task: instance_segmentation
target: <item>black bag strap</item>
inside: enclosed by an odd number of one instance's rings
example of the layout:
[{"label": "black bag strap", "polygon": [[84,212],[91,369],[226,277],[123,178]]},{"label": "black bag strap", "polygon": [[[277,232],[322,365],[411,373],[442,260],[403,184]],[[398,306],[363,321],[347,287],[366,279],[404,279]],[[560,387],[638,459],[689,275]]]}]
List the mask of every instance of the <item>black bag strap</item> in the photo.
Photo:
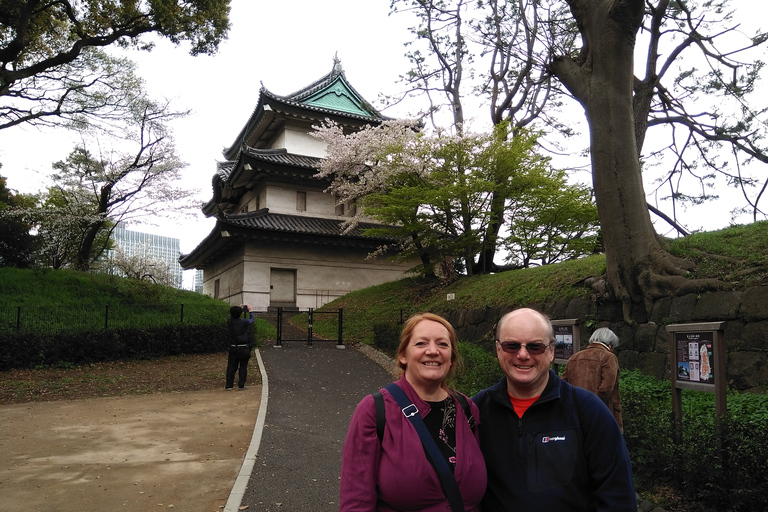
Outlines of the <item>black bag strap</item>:
[{"label": "black bag strap", "polygon": [[458,401],[463,409],[469,425],[472,432],[475,433],[476,424],[475,419],[471,412],[470,406],[466,397],[462,393],[458,392],[452,392],[451,395],[455,397]]},{"label": "black bag strap", "polygon": [[[380,443],[382,442],[384,430],[386,422],[385,407],[383,397],[379,389],[372,394],[374,400],[376,419],[376,429],[378,438]],[[467,399],[461,392],[454,392],[450,394],[457,399],[464,412],[471,430],[474,434],[476,429],[476,422]]]},{"label": "black bag strap", "polygon": [[376,421],[376,425],[377,435],[380,443],[382,442],[385,424],[386,420],[385,411],[385,406],[382,394],[380,390],[378,390],[373,393],[374,405],[375,405]]},{"label": "black bag strap", "polygon": [[462,500],[458,486],[447,462],[439,450],[433,438],[429,433],[416,407],[397,384],[391,383],[385,388],[393,397],[400,407],[405,417],[411,422],[419,436],[432,464],[438,475],[452,511],[457,512],[465,512]]}]

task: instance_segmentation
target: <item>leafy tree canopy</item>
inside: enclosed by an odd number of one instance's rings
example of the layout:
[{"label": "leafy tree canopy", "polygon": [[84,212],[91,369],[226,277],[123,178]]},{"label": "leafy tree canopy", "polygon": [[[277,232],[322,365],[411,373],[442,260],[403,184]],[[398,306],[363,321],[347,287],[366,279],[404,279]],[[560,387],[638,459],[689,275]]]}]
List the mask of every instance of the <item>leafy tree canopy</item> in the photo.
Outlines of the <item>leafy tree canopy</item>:
[{"label": "leafy tree canopy", "polygon": [[35,238],[30,232],[33,227],[30,223],[24,221],[11,214],[14,209],[32,206],[35,201],[34,196],[19,194],[7,188],[7,181],[5,177],[0,176],[0,267],[9,267],[26,268],[33,265],[33,253],[35,246]]},{"label": "leafy tree canopy", "polygon": [[[448,279],[462,269],[469,274],[491,270],[479,268],[477,257],[483,250],[494,213],[490,206],[495,197],[502,197],[511,224],[523,217],[544,227],[539,234],[544,240],[541,250],[526,249],[526,266],[536,260],[540,263],[551,263],[592,251],[587,240],[593,237],[598,216],[589,192],[581,188],[567,185],[562,172],[551,169],[548,160],[534,153],[537,135],[519,130],[515,137],[506,138],[507,123],[502,123],[493,134],[431,135],[422,132],[410,121],[391,121],[346,136],[340,126],[332,123],[317,128],[316,136],[328,144],[327,156],[321,165],[319,177],[331,176],[334,180],[329,190],[344,203],[356,203],[359,207],[348,225],[355,226],[361,219],[373,218],[383,223],[382,227],[369,230],[371,234],[388,236],[397,241],[398,258],[405,260],[419,259],[421,263],[415,270],[424,274],[439,273]],[[591,215],[571,216],[557,213],[558,208],[573,212],[582,209],[591,210]],[[584,234],[584,246],[578,246],[571,238]],[[529,198],[536,193],[539,203]],[[516,260],[515,267],[523,266]]]},{"label": "leafy tree canopy", "polygon": [[149,2],[134,0],[91,0],[81,1],[3,0],[0,4],[0,99],[0,129],[27,122],[55,121],[60,115],[66,118],[76,112],[98,114],[100,110],[93,108],[77,110],[76,106],[84,101],[83,97],[93,90],[91,101],[97,105],[101,102],[107,110],[113,99],[100,97],[105,93],[105,85],[116,73],[110,70],[103,53],[96,51],[114,44],[148,50],[152,48],[152,43],[141,36],[156,34],[167,38],[177,45],[188,41],[192,55],[214,53],[229,31],[230,0],[153,0]]}]

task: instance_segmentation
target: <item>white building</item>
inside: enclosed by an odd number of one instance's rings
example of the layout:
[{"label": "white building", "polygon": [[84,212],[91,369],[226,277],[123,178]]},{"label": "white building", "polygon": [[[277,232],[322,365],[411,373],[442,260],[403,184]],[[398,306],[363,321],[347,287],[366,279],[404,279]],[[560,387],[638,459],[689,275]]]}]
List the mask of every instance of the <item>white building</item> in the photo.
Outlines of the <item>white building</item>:
[{"label": "white building", "polygon": [[354,290],[402,278],[414,262],[396,263],[384,256],[368,258],[369,254],[392,239],[368,236],[363,230],[380,225],[373,222],[362,222],[350,232],[343,233],[343,222],[353,214],[354,205],[337,204],[335,197],[325,191],[331,180],[315,178],[317,170],[326,150],[325,143],[311,136],[312,126],[330,118],[351,132],[367,125],[377,125],[387,120],[356,92],[347,81],[340,64],[336,59],[332,72],[289,96],[279,96],[261,87],[256,108],[232,145],[223,151],[226,161],[220,163],[213,179],[213,197],[203,208],[204,215],[216,217],[217,222],[211,233],[189,254],[180,257],[183,269],[204,269],[203,292],[234,304],[247,303],[258,309],[273,307],[316,308]]},{"label": "white building", "polygon": [[[127,257],[138,256],[148,257],[168,265],[169,273],[172,277],[173,287],[182,288],[183,280],[183,270],[179,262],[180,253],[180,239],[125,229],[124,223],[118,223],[112,234],[112,238],[119,250]],[[111,261],[114,256],[115,251],[109,251],[108,257]]]}]

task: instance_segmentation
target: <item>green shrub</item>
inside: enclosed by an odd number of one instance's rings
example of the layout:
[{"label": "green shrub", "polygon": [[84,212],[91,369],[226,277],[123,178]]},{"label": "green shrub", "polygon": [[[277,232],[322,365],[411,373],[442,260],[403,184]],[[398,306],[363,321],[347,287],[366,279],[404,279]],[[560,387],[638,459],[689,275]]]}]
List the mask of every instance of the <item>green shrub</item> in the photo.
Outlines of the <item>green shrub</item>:
[{"label": "green shrub", "polygon": [[731,511],[768,510],[768,449],[763,439],[768,429],[768,396],[730,393],[728,397],[728,417],[721,422],[719,434],[716,418],[714,394],[700,391],[682,390],[682,442],[676,443],[672,415],[670,381],[661,381],[634,371],[621,371],[620,380],[625,438],[632,462],[635,479],[639,489],[671,488],[676,495],[685,500],[696,502],[703,511]]},{"label": "green shrub", "polygon": [[372,325],[374,346],[379,350],[393,357],[395,356],[399,345],[400,327],[391,323],[377,323]]},{"label": "green shrub", "polygon": [[0,345],[3,349],[0,353],[0,371],[23,367],[27,368],[68,364],[80,364],[127,359],[145,359],[183,354],[210,353],[227,350],[229,343],[229,335],[224,323],[215,326],[211,325],[194,326],[180,325],[148,329],[130,328],[78,332],[50,333],[0,333]]},{"label": "green shrub", "polygon": [[498,382],[503,375],[497,359],[490,353],[479,346],[472,343],[464,342],[458,342],[458,348],[462,363],[457,370],[452,386],[470,397],[479,391],[488,387]]},{"label": "green shrub", "polygon": [[[170,355],[219,352],[228,349],[229,339],[225,322],[228,312],[219,308],[186,308],[185,311],[192,314],[184,317],[184,323],[180,323],[179,305],[166,305],[174,311],[169,320],[162,308],[153,308],[159,313],[153,317],[148,313],[153,309],[144,305],[142,320],[133,325],[127,321],[113,322],[116,327],[104,329],[104,318],[89,327],[73,326],[63,329],[50,325],[46,329],[34,330],[8,328],[0,330],[0,371],[16,368],[27,368],[66,364],[78,364],[126,359],[144,359]],[[253,340],[258,347],[267,339],[275,339],[276,329],[266,320],[257,318],[251,332]]]}]

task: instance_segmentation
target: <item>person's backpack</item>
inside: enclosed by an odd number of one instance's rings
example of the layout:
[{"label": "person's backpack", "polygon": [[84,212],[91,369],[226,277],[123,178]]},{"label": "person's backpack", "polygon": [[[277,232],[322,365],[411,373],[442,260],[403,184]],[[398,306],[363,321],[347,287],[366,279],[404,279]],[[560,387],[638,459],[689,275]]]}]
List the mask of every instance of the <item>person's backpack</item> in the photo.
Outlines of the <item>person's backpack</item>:
[{"label": "person's backpack", "polygon": [[[381,390],[377,390],[372,394],[374,401],[376,416],[376,426],[378,439],[381,442],[383,438],[383,434],[386,422],[385,407],[383,397]],[[451,392],[450,394],[456,398],[463,409],[469,425],[473,433],[475,432],[476,424],[475,419],[472,415],[471,410],[467,398],[462,394],[458,392]]]}]

